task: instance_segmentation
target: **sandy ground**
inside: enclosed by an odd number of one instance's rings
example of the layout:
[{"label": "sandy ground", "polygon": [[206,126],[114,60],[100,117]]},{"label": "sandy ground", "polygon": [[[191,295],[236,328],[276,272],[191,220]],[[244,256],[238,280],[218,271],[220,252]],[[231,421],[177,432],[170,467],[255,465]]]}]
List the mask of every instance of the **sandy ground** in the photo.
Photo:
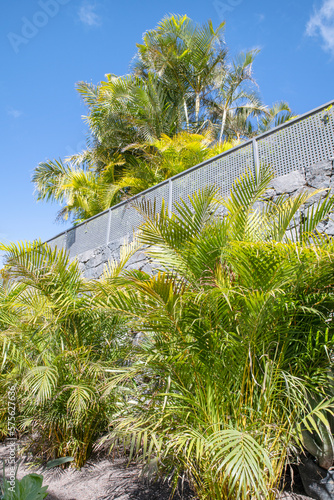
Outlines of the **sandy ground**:
[{"label": "sandy ground", "polygon": [[[25,475],[32,472],[42,473],[44,477],[43,485],[48,485],[48,495],[45,500],[169,500],[172,490],[164,483],[148,484],[140,479],[140,469],[135,465],[127,466],[126,462],[122,459],[111,460],[106,458],[89,462],[79,471],[71,469],[62,470],[59,467],[48,471],[34,468],[28,468],[28,464],[20,463],[18,471],[19,480]],[[310,500],[308,497],[291,493],[284,493],[280,496],[280,500]],[[0,460],[7,460],[9,456],[9,449],[5,442],[0,444]],[[187,489],[182,495],[176,494],[173,500],[195,500],[194,496]],[[0,477],[2,479],[2,470],[1,468]]]},{"label": "sandy ground", "polygon": [[[129,466],[124,459],[117,459],[113,461],[107,457],[98,460],[90,461],[80,470],[55,468],[48,471],[29,467],[27,463],[20,462],[17,476],[20,480],[24,475],[34,472],[44,475],[43,486],[48,485],[48,495],[45,500],[169,500],[171,493],[171,489],[166,483],[147,483],[140,478],[140,468],[134,464]],[[5,442],[0,444],[0,461],[9,459],[9,449]],[[182,495],[175,495],[174,499],[194,500],[193,496],[188,490]],[[2,467],[1,465],[0,478],[2,478]]]}]

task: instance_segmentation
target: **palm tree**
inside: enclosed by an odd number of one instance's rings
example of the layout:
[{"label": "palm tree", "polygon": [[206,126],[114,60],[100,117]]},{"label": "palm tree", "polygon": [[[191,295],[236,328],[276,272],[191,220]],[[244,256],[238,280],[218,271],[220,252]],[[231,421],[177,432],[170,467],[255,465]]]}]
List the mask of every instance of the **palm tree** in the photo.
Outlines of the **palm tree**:
[{"label": "palm tree", "polygon": [[[333,407],[322,388],[326,385],[326,371],[331,362],[326,353],[332,350],[332,326],[329,320],[333,306],[332,290],[333,244],[312,234],[317,224],[333,208],[334,198],[327,198],[315,208],[306,209],[304,221],[293,238],[289,229],[297,210],[302,208],[308,195],[274,203],[266,201],[266,193],[272,174],[263,168],[255,179],[250,172],[236,182],[228,201],[220,201],[215,190],[208,188],[194,195],[189,203],[181,202],[170,217],[164,206],[159,213],[146,201],[137,206],[145,220],[138,238],[157,269],[152,276],[143,272],[125,272],[122,279],[111,271],[96,287],[97,301],[101,307],[108,301],[108,308],[129,317],[131,328],[141,332],[143,340],[137,347],[133,365],[119,371],[110,385],[133,390],[130,405],[125,401],[121,415],[109,438],[113,440],[128,438],[132,457],[136,452],[146,461],[152,460],[165,472],[177,477],[185,473],[200,499],[274,498],[291,447],[302,444],[302,427],[313,425],[315,418],[325,421],[325,411]],[[321,403],[314,409],[308,402],[309,393],[318,393]],[[222,202],[228,215],[219,218]]]},{"label": "palm tree", "polygon": [[257,93],[249,84],[255,84],[252,75],[252,67],[255,57],[259,51],[254,50],[240,54],[232,63],[231,67],[227,69],[226,73],[217,76],[216,86],[219,94],[207,102],[211,111],[211,118],[213,122],[219,124],[219,129],[218,143],[222,142],[224,133],[226,133],[226,125],[237,117],[240,113],[244,115],[249,119],[252,116],[259,116],[267,113],[267,108],[262,103]]},{"label": "palm tree", "polygon": [[124,161],[122,158],[120,160],[112,162],[104,166],[103,170],[98,174],[92,171],[75,166],[73,163],[69,162],[64,163],[60,160],[49,160],[45,162],[41,162],[35,170],[32,179],[36,186],[37,200],[50,200],[58,203],[65,204],[60,210],[57,217],[60,220],[66,220],[70,219],[77,224],[105,210],[121,201],[120,187],[116,185],[115,170],[122,168]]},{"label": "palm tree", "polygon": [[17,428],[20,432],[29,432],[35,455],[48,459],[63,456],[74,456],[76,467],[81,467],[89,456],[93,444],[106,427],[116,408],[117,396],[109,396],[108,400],[102,398],[105,383],[109,376],[108,370],[116,367],[126,354],[130,344],[126,339],[128,334],[123,319],[93,307],[89,283],[83,279],[77,262],[71,262],[64,251],[51,250],[48,246],[37,241],[32,243],[1,245],[7,256],[7,262],[4,271],[6,282],[0,289],[0,321],[3,326],[0,332],[0,345],[3,356],[0,374],[0,391],[4,401],[7,387],[16,384],[19,395],[16,418]]},{"label": "palm tree", "polygon": [[[76,262],[70,262],[64,252],[53,251],[40,243],[0,246],[8,255],[0,297],[0,347],[4,354],[0,378],[0,389],[4,395],[7,384],[19,383],[21,394],[19,412],[20,429],[39,433],[35,445],[40,451],[48,441],[47,456],[73,454],[79,467],[83,464],[98,436],[112,423],[111,439],[122,439],[125,447],[129,442],[130,454],[141,453],[144,460],[154,459],[161,469],[178,476],[185,473],[201,499],[237,499],[273,497],[291,446],[302,445],[304,428],[318,430],[314,422],[326,422],[326,411],[332,411],[332,401],[326,398],[327,370],[332,364],[333,257],[333,243],[316,235],[315,228],[334,206],[333,197],[326,197],[316,206],[304,208],[311,195],[302,193],[290,200],[279,198],[275,204],[265,198],[272,173],[263,167],[255,179],[250,172],[236,181],[229,200],[221,200],[214,188],[208,188],[176,206],[176,212],[170,216],[163,205],[159,213],[148,201],[137,205],[145,220],[137,238],[156,267],[155,274],[124,270],[127,261],[139,247],[135,242],[121,257],[121,263],[112,262],[101,281],[87,282],[83,280]],[[132,332],[139,332],[143,338],[139,344],[131,344]],[[308,403],[310,394],[318,396],[319,403],[315,408]],[[292,233],[296,215],[301,210],[299,229]]]},{"label": "palm tree", "polygon": [[[60,219],[72,216],[77,223],[113,205],[119,201],[166,178],[166,172],[175,173],[196,164],[196,156],[193,165],[183,159],[168,167],[156,145],[165,138],[181,137],[183,132],[194,133],[194,143],[198,134],[208,136],[214,131],[218,144],[217,151],[224,150],[226,143],[251,136],[291,117],[287,105],[283,102],[269,110],[262,103],[255,90],[252,74],[252,64],[258,51],[249,51],[228,64],[226,47],[223,38],[224,22],[214,29],[211,21],[200,26],[186,16],[171,15],[164,18],[155,29],[149,31],[144,35],[142,44],[138,44],[137,60],[130,75],[120,76],[106,74],[106,80],[96,85],[83,82],[78,82],[77,89],[88,108],[86,119],[90,133],[86,150],[72,156],[65,161],[49,161],[40,163],[36,169],[33,178],[36,186],[38,199],[50,200],[66,204],[60,212]],[[211,157],[212,145],[207,155],[198,155],[206,158]]]},{"label": "palm tree", "polygon": [[253,113],[252,107],[241,107],[236,110],[226,114],[225,132],[224,134],[227,139],[235,138],[239,140],[242,138],[251,138],[256,136],[260,133],[263,133],[292,119],[295,118],[287,102],[282,101],[269,108],[266,106],[262,114]]},{"label": "palm tree", "polygon": [[[84,82],[79,82],[77,86],[78,91],[90,110],[87,119],[93,138],[90,150],[100,150],[108,155],[123,152],[124,148],[134,143],[150,142],[156,140],[163,134],[172,135],[179,131],[183,120],[183,116],[176,99],[171,100],[167,89],[155,75],[151,74],[144,80],[132,75],[117,77],[113,75],[106,75],[108,80],[95,87]],[[91,164],[98,171],[100,170],[99,163]]]},{"label": "palm tree", "polygon": [[258,127],[258,132],[262,133],[267,131],[274,127],[278,126],[296,117],[292,112],[289,106],[286,102],[282,101],[281,102],[275,103],[272,107],[268,109],[267,113],[261,117]]},{"label": "palm tree", "polygon": [[[144,76],[154,73],[164,82],[164,86],[182,99],[186,121],[186,130],[189,130],[192,122],[196,130],[199,124],[201,100],[212,90],[215,76],[225,71],[225,61],[227,53],[222,37],[225,22],[221,23],[215,30],[211,21],[201,26],[196,24],[186,16],[171,15],[166,17],[159,23],[158,27],[145,33],[142,44],[137,44],[138,50],[138,61],[135,67],[135,73]],[[194,118],[190,118],[193,112]]]},{"label": "palm tree", "polygon": [[220,145],[216,144],[214,140],[213,134],[208,131],[204,134],[198,134],[182,132],[172,137],[163,134],[160,139],[153,142],[140,145],[132,145],[133,150],[137,148],[141,151],[142,158],[138,157],[126,166],[122,177],[118,183],[119,188],[123,190],[126,189],[128,195],[135,195],[175,175],[231,148],[238,142],[236,141],[226,142]]}]

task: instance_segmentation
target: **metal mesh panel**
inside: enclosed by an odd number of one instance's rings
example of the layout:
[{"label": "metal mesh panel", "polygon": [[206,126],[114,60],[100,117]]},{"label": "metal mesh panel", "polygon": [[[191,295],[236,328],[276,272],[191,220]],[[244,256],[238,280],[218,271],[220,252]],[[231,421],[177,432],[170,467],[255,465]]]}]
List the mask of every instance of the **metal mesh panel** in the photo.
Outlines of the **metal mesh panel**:
[{"label": "metal mesh panel", "polygon": [[164,200],[166,205],[168,204],[169,188],[169,184],[167,183],[143,195],[138,198],[139,201],[146,200],[152,202],[150,203],[154,203],[155,200],[156,208],[158,212],[161,208],[162,204],[162,200]]},{"label": "metal mesh panel", "polygon": [[66,232],[65,232],[56,237],[51,240],[50,240],[47,242],[48,244],[51,248],[53,250],[57,247],[58,251],[59,250],[65,247],[66,247]]},{"label": "metal mesh panel", "polygon": [[80,254],[88,250],[91,250],[105,244],[108,226],[109,213],[106,212],[93,219],[89,220],[85,223],[74,228],[67,232],[67,237],[66,246],[70,253],[70,257]]},{"label": "metal mesh panel", "polygon": [[110,226],[109,241],[116,241],[132,234],[134,228],[135,228],[137,220],[139,223],[139,215],[136,210],[132,207],[130,203],[126,203],[126,204],[111,210],[110,219]]},{"label": "metal mesh panel", "polygon": [[[256,139],[260,164],[271,165],[274,169],[277,177],[281,176],[295,170],[303,170],[324,160],[334,158],[334,107],[313,111],[302,118],[274,131],[267,135]],[[133,205],[143,199],[156,201],[157,210],[161,208],[162,198],[168,205],[170,184],[166,183],[151,190],[151,191],[105,213],[52,239],[47,243],[53,248],[61,248],[66,247],[70,252],[71,257],[100,246],[110,242],[115,242],[126,238],[131,239],[133,233],[139,226],[141,222],[141,216]],[[217,186],[223,196],[228,196],[234,181],[250,168],[254,169],[253,151],[252,144],[250,143],[234,149],[202,166],[187,172],[172,180],[172,203],[179,202],[182,197],[187,202],[192,194],[205,186]]]},{"label": "metal mesh panel", "polygon": [[178,202],[182,199],[187,202],[189,198],[194,192],[206,186],[215,186],[219,188],[221,194],[224,196],[228,195],[234,180],[249,168],[253,168],[253,158],[252,145],[248,144],[243,147],[229,153],[191,172],[173,180],[173,202]]},{"label": "metal mesh panel", "polygon": [[160,186],[146,194],[138,197],[134,202],[130,202],[111,210],[109,241],[115,241],[124,238],[129,237],[131,238],[134,231],[137,230],[142,220],[138,211],[134,208],[134,204],[144,200],[149,200],[153,203],[155,199],[157,209],[160,210],[162,201],[163,198],[167,204],[168,200],[168,182],[167,184]]},{"label": "metal mesh panel", "polygon": [[334,107],[329,110],[323,110],[315,114],[308,116],[265,137],[258,139],[258,146],[260,163],[273,166],[276,175],[281,176],[295,170],[302,170],[319,162],[334,157]]}]

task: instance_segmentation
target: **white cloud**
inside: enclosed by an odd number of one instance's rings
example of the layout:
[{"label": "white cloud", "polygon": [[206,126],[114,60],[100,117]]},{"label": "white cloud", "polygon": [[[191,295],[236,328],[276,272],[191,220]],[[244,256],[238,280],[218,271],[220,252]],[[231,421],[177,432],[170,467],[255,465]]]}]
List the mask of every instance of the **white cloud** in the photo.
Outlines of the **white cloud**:
[{"label": "white cloud", "polygon": [[16,119],[17,118],[19,118],[23,113],[22,111],[12,108],[10,108],[7,112],[8,115]]},{"label": "white cloud", "polygon": [[323,0],[323,3],[321,7],[317,9],[315,9],[308,22],[306,26],[306,34],[309,36],[320,37],[323,43],[322,46],[324,50],[332,52],[334,56],[334,0]]},{"label": "white cloud", "polygon": [[101,24],[101,17],[95,12],[96,8],[96,5],[91,4],[87,3],[84,3],[80,8],[78,13],[80,21],[84,24],[90,26],[90,27],[95,26],[100,26]]}]

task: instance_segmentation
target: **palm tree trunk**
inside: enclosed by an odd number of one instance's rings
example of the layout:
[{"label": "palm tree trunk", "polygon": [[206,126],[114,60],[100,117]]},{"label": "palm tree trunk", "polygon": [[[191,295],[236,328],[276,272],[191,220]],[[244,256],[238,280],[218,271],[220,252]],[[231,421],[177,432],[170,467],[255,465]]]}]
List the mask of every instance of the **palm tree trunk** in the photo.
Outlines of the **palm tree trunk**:
[{"label": "palm tree trunk", "polygon": [[186,119],[187,131],[189,131],[189,122],[188,111],[186,101],[184,97],[184,108]]},{"label": "palm tree trunk", "polygon": [[225,126],[226,120],[227,110],[225,106],[223,113],[221,128],[220,132],[219,141],[219,146],[222,142],[222,138]]},{"label": "palm tree trunk", "polygon": [[199,116],[200,106],[200,95],[197,91],[196,93],[195,106],[195,112],[196,128],[198,125]]}]

